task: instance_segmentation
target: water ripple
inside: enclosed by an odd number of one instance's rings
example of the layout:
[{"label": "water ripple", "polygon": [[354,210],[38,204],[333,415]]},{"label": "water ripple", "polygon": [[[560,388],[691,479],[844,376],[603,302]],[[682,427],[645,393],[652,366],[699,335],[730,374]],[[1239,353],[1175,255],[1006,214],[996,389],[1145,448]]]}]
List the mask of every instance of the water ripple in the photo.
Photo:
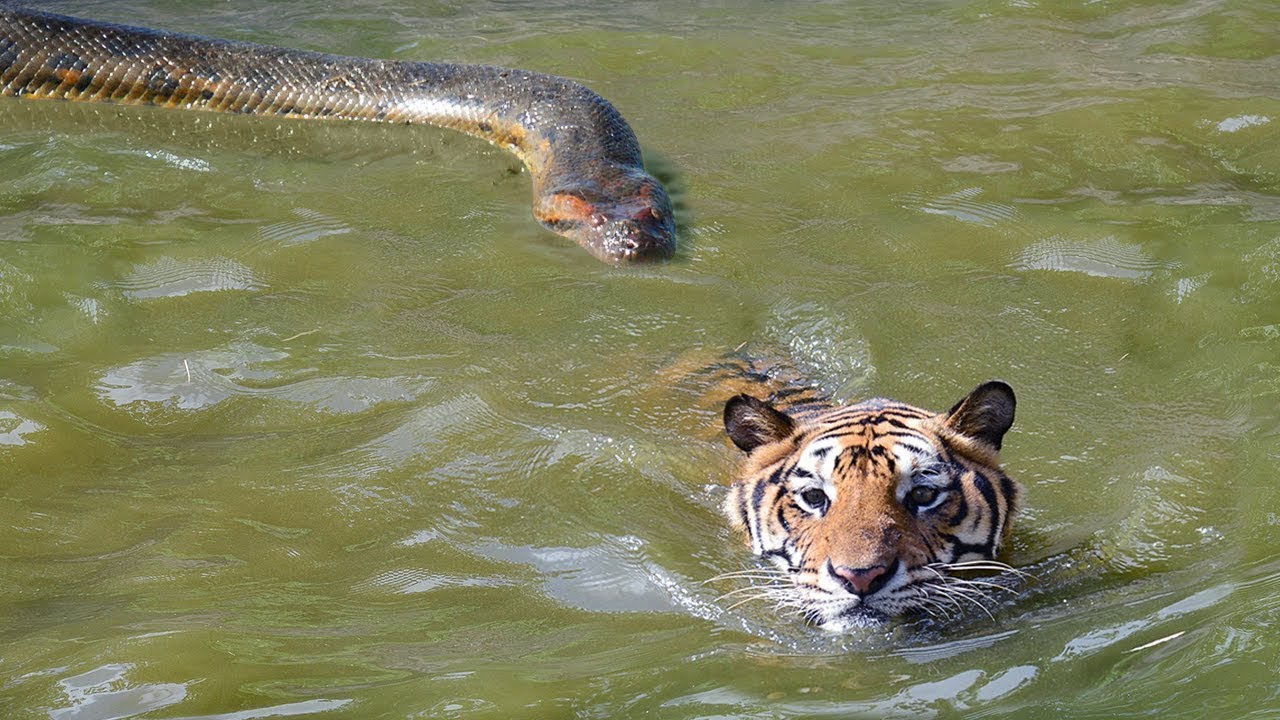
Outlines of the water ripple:
[{"label": "water ripple", "polygon": [[305,715],[338,710],[344,708],[353,701],[349,699],[314,699],[304,701],[280,704],[245,710],[195,716],[185,716],[172,718],[172,720],[257,720],[266,718]]},{"label": "water ripple", "polygon": [[835,397],[854,397],[865,395],[875,379],[876,368],[871,355],[871,349],[865,334],[858,328],[840,320],[844,315],[818,303],[794,303],[784,302],[774,306],[767,329],[787,351],[785,359],[794,363],[810,380]]},{"label": "water ripple", "polygon": [[356,592],[375,592],[379,591],[403,594],[418,594],[444,588],[465,587],[498,587],[512,584],[510,580],[475,576],[466,577],[441,573],[419,568],[401,568],[384,572],[355,584],[351,589]]},{"label": "water ripple", "polygon": [[151,160],[157,160],[166,165],[176,169],[200,172],[211,172],[213,168],[209,161],[201,158],[191,157],[185,157],[166,150],[121,150],[112,152],[113,154],[141,156]]},{"label": "water ripple", "polygon": [[285,221],[269,224],[262,227],[258,234],[263,240],[279,246],[288,246],[308,243],[326,236],[345,234],[351,232],[353,228],[317,211],[306,208],[293,208],[293,214],[299,219],[291,221]]},{"label": "water ripple", "polygon": [[1140,245],[1121,242],[1111,235],[1094,241],[1082,241],[1070,240],[1055,235],[1032,245],[1024,250],[1010,266],[1017,270],[1044,270],[1082,273],[1090,276],[1145,281],[1157,270],[1167,267],[1144,252]]},{"label": "water ripple", "polygon": [[233,260],[225,258],[213,258],[181,261],[168,257],[163,257],[152,262],[136,266],[128,276],[114,285],[128,297],[138,299],[169,297],[179,297],[198,292],[211,292],[227,290],[256,290],[266,287],[249,268]]},{"label": "water ripple", "polygon": [[34,278],[28,273],[0,258],[0,307],[4,316],[11,317],[27,316],[34,312],[34,307],[30,301],[28,289],[34,285]]},{"label": "water ripple", "polygon": [[943,215],[965,222],[987,226],[1016,221],[1020,212],[1012,205],[1003,203],[975,200],[985,191],[978,187],[970,187],[934,198],[928,198],[916,193],[910,193],[904,196],[904,208],[914,209],[927,214]]},{"label": "water ripple", "polygon": [[264,366],[289,358],[288,354],[251,343],[235,343],[224,347],[195,353],[169,353],[141,360],[106,372],[97,385],[97,394],[102,400],[118,407],[154,404],[185,410],[204,409],[236,396],[254,396],[276,398],[330,413],[354,413],[364,411],[379,403],[411,399],[430,386],[430,381],[418,378],[329,377],[292,380],[281,371]]},{"label": "water ripple", "polygon": [[629,536],[606,537],[599,545],[584,548],[517,546],[494,542],[478,545],[471,550],[488,559],[534,567],[543,579],[544,589],[549,596],[566,605],[596,612],[676,612],[686,605],[688,598],[673,596],[672,587],[679,587],[678,583],[673,584],[666,572],[644,557],[641,539]]}]

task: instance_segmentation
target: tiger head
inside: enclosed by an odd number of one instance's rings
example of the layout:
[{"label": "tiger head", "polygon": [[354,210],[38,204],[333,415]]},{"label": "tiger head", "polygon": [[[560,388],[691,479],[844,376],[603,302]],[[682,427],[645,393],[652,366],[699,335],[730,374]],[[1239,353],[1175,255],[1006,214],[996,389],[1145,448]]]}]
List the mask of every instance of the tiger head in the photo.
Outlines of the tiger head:
[{"label": "tiger head", "polygon": [[764,591],[783,607],[792,607],[820,627],[837,632],[917,612],[948,615],[975,601],[975,585],[948,572],[956,570],[1008,568],[994,561],[1018,505],[1019,486],[1000,470],[998,455],[1004,434],[1013,425],[1016,400],[1012,388],[1002,381],[989,381],[976,388],[946,413],[937,414],[885,399],[791,415],[749,395],[737,395],[727,402],[723,419],[731,441],[748,454],[724,504],[731,522],[747,531],[754,553],[774,561],[783,571]]}]

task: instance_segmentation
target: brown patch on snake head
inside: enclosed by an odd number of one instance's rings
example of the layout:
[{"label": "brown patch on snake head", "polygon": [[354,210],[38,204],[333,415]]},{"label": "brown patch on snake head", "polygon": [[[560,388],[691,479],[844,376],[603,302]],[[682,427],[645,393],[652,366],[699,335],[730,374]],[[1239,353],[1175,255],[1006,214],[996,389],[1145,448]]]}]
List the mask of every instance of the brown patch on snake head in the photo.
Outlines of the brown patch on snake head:
[{"label": "brown patch on snake head", "polygon": [[592,203],[581,197],[573,194],[560,192],[544,196],[536,209],[536,216],[539,221],[553,228],[562,228],[569,225],[591,224],[597,225],[603,222],[603,218]]},{"label": "brown patch on snake head", "polygon": [[599,188],[588,185],[564,187],[552,190],[535,190],[535,217],[552,230],[572,239],[602,261],[613,263],[663,260],[671,257],[674,250],[675,226],[669,210],[670,204],[663,188],[655,179],[640,170],[620,173],[610,179],[608,187]]}]

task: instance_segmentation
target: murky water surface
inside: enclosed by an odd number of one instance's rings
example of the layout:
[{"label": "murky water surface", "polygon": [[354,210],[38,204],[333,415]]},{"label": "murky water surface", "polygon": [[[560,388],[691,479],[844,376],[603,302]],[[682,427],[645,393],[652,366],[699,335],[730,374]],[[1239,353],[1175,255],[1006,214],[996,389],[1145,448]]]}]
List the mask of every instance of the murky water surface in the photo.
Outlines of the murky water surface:
[{"label": "murky water surface", "polygon": [[[619,105],[677,195],[683,228],[681,257],[661,268],[608,269],[530,220],[528,182],[515,159],[481,142],[429,128],[376,127],[0,102],[0,700],[4,717],[100,720],[109,718],[762,717],[1275,717],[1280,711],[1280,440],[1280,13],[1268,1],[595,4],[298,1],[285,4],[100,1],[47,5],[91,17],[352,54],[514,65],[580,78]],[[718,352],[747,343],[783,352],[821,384],[848,396],[882,394],[941,410],[983,379],[1002,376],[1019,390],[1019,421],[1006,442],[1007,469],[1025,483],[1027,504],[1007,558],[1038,579],[949,625],[829,636],[769,607],[717,599],[740,586],[706,579],[753,563],[716,509],[735,455],[715,430],[715,413],[672,394],[664,370],[691,351]]]}]

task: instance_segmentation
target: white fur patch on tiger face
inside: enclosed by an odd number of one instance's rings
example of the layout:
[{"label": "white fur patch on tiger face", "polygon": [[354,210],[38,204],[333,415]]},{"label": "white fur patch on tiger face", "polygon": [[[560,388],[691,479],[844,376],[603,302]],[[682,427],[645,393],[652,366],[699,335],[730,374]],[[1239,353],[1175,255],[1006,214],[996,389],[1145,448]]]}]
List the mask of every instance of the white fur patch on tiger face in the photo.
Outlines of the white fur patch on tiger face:
[{"label": "white fur patch on tiger face", "polygon": [[935,448],[918,440],[904,440],[894,444],[892,450],[898,472],[898,481],[895,494],[900,503],[912,489],[920,486],[936,488],[942,490],[949,484],[950,478],[947,467]]},{"label": "white fur patch on tiger face", "polygon": [[823,490],[829,503],[833,503],[837,500],[838,489],[834,479],[834,469],[841,446],[836,439],[825,439],[809,444],[803,451],[788,479],[788,489],[794,493],[800,493],[809,488],[817,488]]},{"label": "white fur patch on tiger face", "polygon": [[922,439],[904,438],[893,444],[892,450],[900,477],[909,478],[919,473],[922,469],[935,464],[939,461],[938,453],[932,446],[927,444]]}]

